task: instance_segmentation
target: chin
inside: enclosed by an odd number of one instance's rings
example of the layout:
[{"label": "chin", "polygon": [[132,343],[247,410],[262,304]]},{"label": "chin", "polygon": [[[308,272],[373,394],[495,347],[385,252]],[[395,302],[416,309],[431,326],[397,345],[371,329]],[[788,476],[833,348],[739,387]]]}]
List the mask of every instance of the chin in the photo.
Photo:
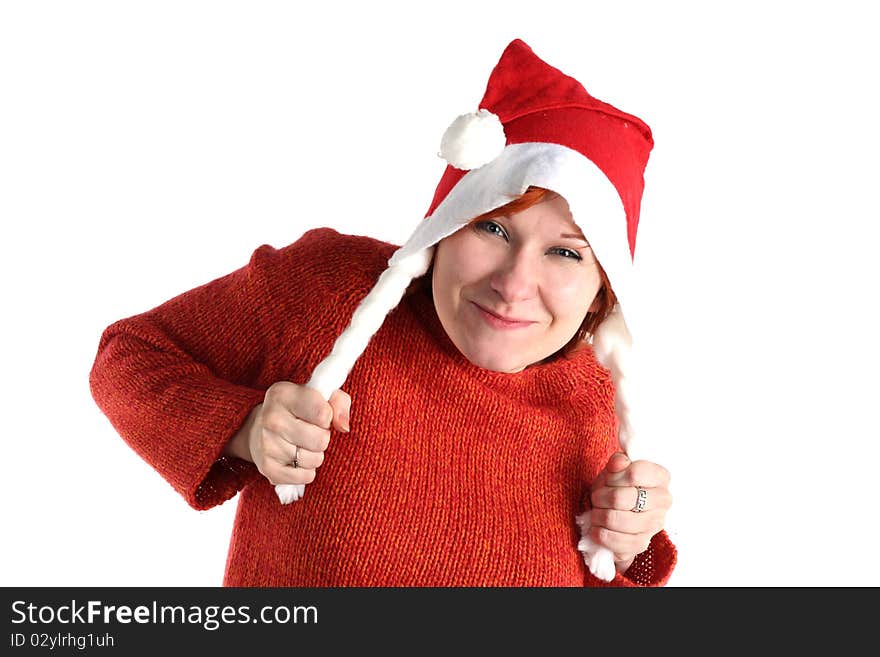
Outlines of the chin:
[{"label": "chin", "polygon": [[465,354],[468,359],[474,364],[484,369],[497,372],[506,373],[515,373],[524,369],[524,365],[503,355],[499,354],[477,353],[479,354]]}]

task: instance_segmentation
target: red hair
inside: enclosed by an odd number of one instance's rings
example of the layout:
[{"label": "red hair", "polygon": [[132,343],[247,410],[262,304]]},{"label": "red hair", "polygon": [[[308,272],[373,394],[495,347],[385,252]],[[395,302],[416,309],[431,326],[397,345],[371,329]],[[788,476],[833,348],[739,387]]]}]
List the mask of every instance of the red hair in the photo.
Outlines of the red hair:
[{"label": "red hair", "polygon": [[[582,323],[571,340],[558,351],[544,359],[541,363],[549,362],[561,356],[565,356],[583,347],[587,339],[598,327],[611,312],[618,301],[604,270],[597,261],[600,275],[601,285],[595,297],[598,308],[592,312],[588,311]],[[531,186],[517,199],[474,218],[468,222],[468,224],[501,216],[520,212],[539,203],[547,197],[556,193],[544,188]],[[414,280],[405,293],[409,294],[418,289],[424,289],[432,296],[432,283],[433,261],[425,274]]]}]

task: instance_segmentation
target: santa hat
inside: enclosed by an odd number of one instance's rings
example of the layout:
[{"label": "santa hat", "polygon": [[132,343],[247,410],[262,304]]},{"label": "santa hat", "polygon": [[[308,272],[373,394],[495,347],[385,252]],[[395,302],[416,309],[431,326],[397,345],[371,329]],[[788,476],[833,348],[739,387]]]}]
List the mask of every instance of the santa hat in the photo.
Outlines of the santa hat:
[{"label": "santa hat", "polygon": [[[506,47],[492,73],[477,111],[457,117],[442,136],[439,154],[448,162],[426,215],[406,242],[390,257],[389,265],[356,310],[348,327],[338,338],[329,356],[317,366],[307,386],[317,390],[326,398],[345,381],[352,366],[414,278],[425,274],[432,260],[434,246],[477,216],[515,200],[531,186],[546,188],[565,197],[574,220],[588,240],[617,297],[617,305],[590,337],[598,360],[611,371],[615,384],[615,405],[621,446],[629,452],[634,432],[630,399],[631,337],[624,315],[633,295],[630,281],[644,180],[643,175],[653,143],[650,129],[643,121],[591,96],[581,83],[540,59],[523,40],[515,39]],[[592,572],[603,579],[612,579],[615,567],[609,551],[599,549],[587,539],[588,514],[577,518],[584,537],[579,545]],[[283,504],[300,498],[305,485],[278,485],[276,491]]]}]

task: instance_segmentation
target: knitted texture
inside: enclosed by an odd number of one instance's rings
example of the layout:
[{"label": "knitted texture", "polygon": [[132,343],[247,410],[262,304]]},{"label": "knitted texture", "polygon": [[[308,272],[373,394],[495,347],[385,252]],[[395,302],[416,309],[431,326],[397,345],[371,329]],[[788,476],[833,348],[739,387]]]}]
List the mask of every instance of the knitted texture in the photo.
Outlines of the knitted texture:
[{"label": "knitted texture", "polygon": [[[579,537],[574,519],[588,495],[589,485],[618,447],[612,379],[588,346],[565,358],[510,374],[488,371],[471,364],[450,341],[438,319],[429,292],[420,289],[404,297],[372,339],[342,386],[352,397],[350,434],[333,432],[325,460],[302,500],[280,505],[273,486],[250,462],[221,455],[224,447],[271,384],[282,379],[303,384],[350,320],[353,310],[371,288],[396,246],[366,237],[343,235],[327,228],[311,230],[286,248],[260,246],[243,268],[180,295],[144,313],[115,322],[104,330],[89,379],[93,398],[123,439],[197,510],[209,509],[240,493],[223,582],[226,586],[555,586],[606,585],[588,572],[576,547]],[[665,585],[676,561],[676,549],[661,531],[627,572],[607,584],[612,586]]]}]

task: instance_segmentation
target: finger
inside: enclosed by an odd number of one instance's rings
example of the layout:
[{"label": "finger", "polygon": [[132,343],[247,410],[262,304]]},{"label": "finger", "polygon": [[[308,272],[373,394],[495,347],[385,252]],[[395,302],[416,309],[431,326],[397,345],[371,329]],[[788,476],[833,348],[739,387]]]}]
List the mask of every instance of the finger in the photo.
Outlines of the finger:
[{"label": "finger", "polygon": [[263,435],[262,453],[266,459],[270,459],[283,467],[289,466],[296,455],[297,446],[290,443],[281,436],[264,428]]},{"label": "finger", "polygon": [[653,535],[663,528],[665,521],[665,511],[660,509],[647,512],[636,513],[615,509],[597,509],[592,510],[590,517],[591,526],[597,526],[604,527],[612,531],[629,534],[646,534]]},{"label": "finger", "polygon": [[[604,487],[592,489],[590,500],[593,509],[615,509],[629,512],[634,509],[638,500],[638,492],[636,486],[626,487]],[[671,505],[671,496],[666,488],[645,488],[647,496],[646,504],[641,513],[651,510],[668,510]]]},{"label": "finger", "polygon": [[590,487],[591,490],[597,490],[601,488],[606,487],[605,482],[605,478],[606,474],[604,470],[595,477]]},{"label": "finger", "polygon": [[263,475],[274,485],[285,484],[307,484],[315,479],[314,469],[298,468],[291,468],[292,454],[288,456],[285,452],[285,448],[279,446],[284,445],[287,449],[296,448],[277,436],[273,436],[267,449],[255,463],[258,470]]},{"label": "finger", "polygon": [[643,534],[629,534],[613,531],[601,526],[592,526],[589,531],[589,536],[596,542],[612,551],[615,556],[615,561],[620,561],[628,559],[644,551],[648,546],[650,541],[650,537]]},{"label": "finger", "polygon": [[[312,451],[323,451],[328,447],[330,439],[330,430],[323,428],[296,417],[282,407],[275,405],[262,414],[261,421],[263,430],[280,437],[287,442],[293,445],[297,445]],[[264,445],[268,448],[270,441],[265,441]]]},{"label": "finger", "polygon": [[305,387],[300,388],[301,393],[294,402],[293,407],[294,415],[302,420],[329,430],[333,417],[333,409],[330,405],[316,390]]},{"label": "finger", "polygon": [[297,450],[295,446],[288,460],[289,467],[293,467],[294,456],[296,459],[296,466],[300,468],[313,470],[319,467],[323,464],[325,457],[325,452],[315,452],[302,448]]},{"label": "finger", "polygon": [[668,471],[660,465],[648,461],[641,460],[633,462],[626,468],[618,472],[608,473],[605,478],[605,486],[641,486],[645,488],[664,487],[668,485],[670,477]]},{"label": "finger", "polygon": [[331,394],[329,402],[333,410],[333,428],[338,431],[349,433],[350,427],[350,414],[351,398],[345,391],[338,389]]},{"label": "finger", "polygon": [[310,423],[329,430],[333,416],[333,409],[320,393],[314,389],[288,382],[276,382],[267,391],[265,399],[273,404],[267,404],[271,407],[278,405],[282,406],[296,417]]},{"label": "finger", "polygon": [[294,468],[281,464],[274,460],[266,461],[265,470],[260,471],[273,485],[286,484],[308,484],[313,482],[316,476],[316,469]]},{"label": "finger", "polygon": [[591,493],[590,499],[593,510],[605,508],[606,509],[615,509],[625,511],[630,511],[635,505],[637,498],[637,490],[633,487],[612,487],[604,486],[602,487],[594,488]]},{"label": "finger", "polygon": [[591,486],[592,489],[596,489],[606,485],[605,481],[608,474],[622,470],[630,463],[628,456],[622,452],[615,452],[609,459],[605,467],[595,478]]},{"label": "finger", "polygon": [[609,459],[604,470],[607,473],[617,473],[623,471],[631,462],[627,455],[622,452],[615,452]]},{"label": "finger", "polygon": [[624,470],[631,462],[628,456],[623,452],[615,452],[610,457],[603,470],[593,480],[592,488],[600,488],[606,485],[605,478],[610,474]]}]

